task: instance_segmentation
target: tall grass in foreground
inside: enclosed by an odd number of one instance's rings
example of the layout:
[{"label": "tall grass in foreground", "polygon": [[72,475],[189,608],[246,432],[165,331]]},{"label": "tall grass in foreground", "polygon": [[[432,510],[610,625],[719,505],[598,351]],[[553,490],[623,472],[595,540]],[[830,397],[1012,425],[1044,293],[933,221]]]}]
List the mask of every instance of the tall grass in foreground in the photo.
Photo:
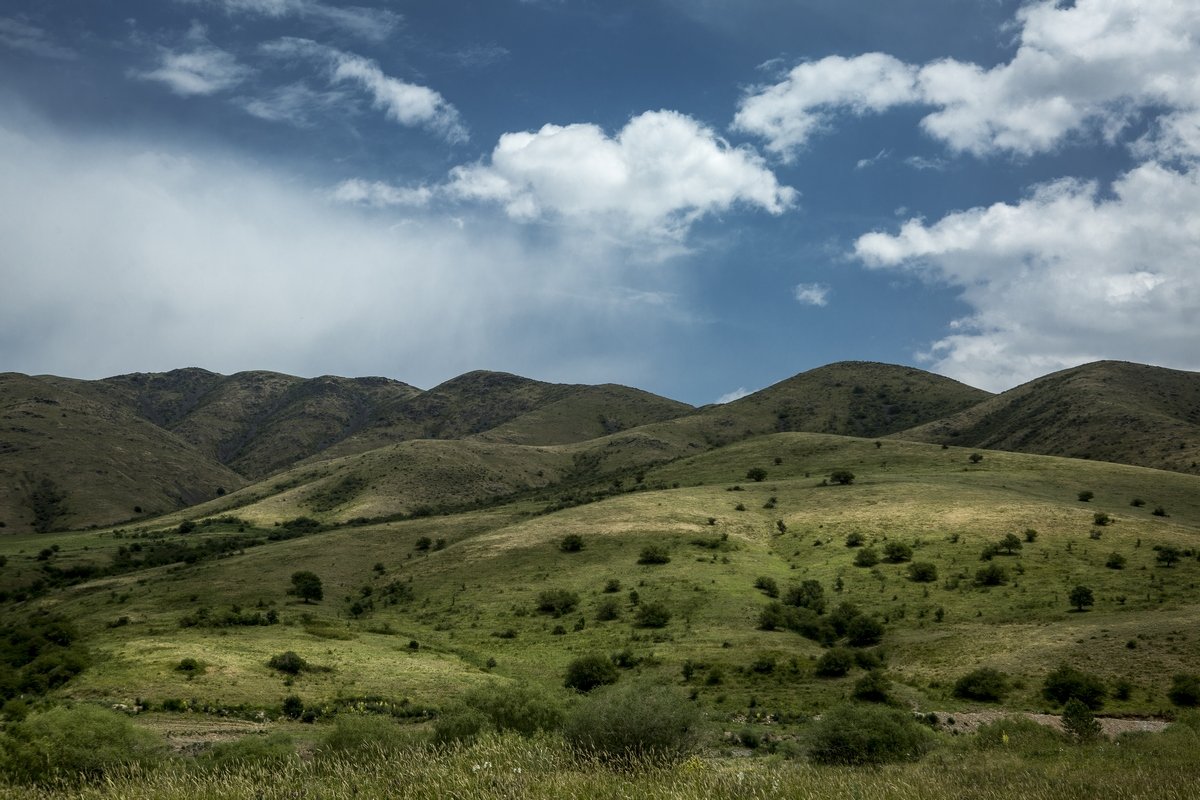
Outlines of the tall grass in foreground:
[{"label": "tall grass in foreground", "polygon": [[667,765],[638,760],[620,767],[576,755],[560,740],[552,737],[484,736],[468,747],[389,749],[378,747],[273,764],[237,764],[205,769],[195,762],[180,761],[150,772],[122,771],[91,785],[32,788],[28,786],[0,787],[0,800],[49,800],[53,798],[102,798],[184,800],[220,799],[305,800],[324,798],[426,798],[436,800],[459,798],[527,798],[553,800],[604,798],[680,798],[684,800],[719,800],[723,798],[866,798],[892,800],[963,798],[983,800],[1092,800],[1096,798],[1178,800],[1194,798],[1200,775],[1200,734],[1191,726],[1177,725],[1163,734],[1126,736],[1115,742],[1079,745],[1035,735],[1027,740],[1020,728],[983,738],[969,737],[947,742],[921,762],[880,768],[826,767],[778,759],[690,759]]}]

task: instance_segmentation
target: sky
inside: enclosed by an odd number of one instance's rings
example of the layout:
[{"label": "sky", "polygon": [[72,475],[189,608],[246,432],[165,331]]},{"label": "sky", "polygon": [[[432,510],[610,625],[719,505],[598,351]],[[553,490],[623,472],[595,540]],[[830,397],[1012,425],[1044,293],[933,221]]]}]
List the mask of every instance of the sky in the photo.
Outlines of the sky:
[{"label": "sky", "polygon": [[1200,370],[1200,5],[1193,0],[862,0],[182,0],[7,0],[0,8],[0,370],[87,378],[197,366],[226,374],[255,368],[299,375],[382,375],[427,388],[471,369],[501,370],[547,381],[628,384],[697,405],[728,400],[829,362],[860,359],[917,366],[995,392],[1086,361],[1115,359]]}]

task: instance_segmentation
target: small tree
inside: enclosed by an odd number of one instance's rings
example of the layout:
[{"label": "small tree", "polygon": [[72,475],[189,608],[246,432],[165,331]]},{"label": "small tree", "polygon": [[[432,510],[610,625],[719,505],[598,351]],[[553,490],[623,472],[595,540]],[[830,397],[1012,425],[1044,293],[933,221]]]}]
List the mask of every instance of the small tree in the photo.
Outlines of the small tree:
[{"label": "small tree", "polygon": [[1126,557],[1119,553],[1113,552],[1108,557],[1106,561],[1106,567],[1112,569],[1117,570],[1124,569],[1127,563]]},{"label": "small tree", "polygon": [[1038,532],[1034,529],[1030,528],[1024,532],[1024,538],[1026,543],[1031,543],[1035,542],[1038,536]]},{"label": "small tree", "polygon": [[973,464],[977,464],[981,462],[984,458],[982,454],[975,452],[969,455],[969,461]]},{"label": "small tree", "polygon": [[582,537],[577,534],[568,534],[559,542],[559,549],[564,552],[571,553],[581,552],[584,546]]},{"label": "small tree", "polygon": [[667,625],[671,617],[671,612],[664,604],[657,602],[647,602],[639,605],[636,615],[636,626],[646,628],[661,628]]},{"label": "small tree", "polygon": [[854,531],[847,535],[845,542],[845,546],[849,548],[854,548],[863,546],[865,542],[865,538],[861,532]]},{"label": "small tree", "polygon": [[872,567],[878,564],[879,560],[879,555],[874,549],[868,547],[857,551],[854,561],[855,565],[861,567]]},{"label": "small tree", "polygon": [[323,589],[321,580],[316,574],[310,571],[299,571],[292,574],[291,578],[292,588],[288,590],[288,594],[299,597],[306,603],[313,602],[320,602],[323,598]]},{"label": "small tree", "polygon": [[774,598],[778,597],[779,593],[778,585],[775,579],[767,576],[759,576],[754,583],[754,587],[764,592],[769,597]]},{"label": "small tree", "polygon": [[667,550],[664,546],[658,545],[649,545],[641,549],[637,563],[647,565],[656,565],[669,563],[671,559]]},{"label": "small tree", "polygon": [[1017,550],[1021,550],[1023,546],[1021,539],[1013,533],[1008,533],[1003,537],[999,543],[999,547],[1012,556]]},{"label": "small tree", "polygon": [[1088,502],[1095,497],[1094,492],[1087,490],[1083,490],[1078,493],[1077,497],[1080,502]]},{"label": "small tree", "polygon": [[1080,585],[1072,589],[1069,595],[1070,602],[1075,607],[1077,611],[1082,612],[1087,607],[1094,605],[1094,592],[1088,587]]},{"label": "small tree", "polygon": [[993,563],[985,566],[978,570],[975,577],[976,583],[983,586],[995,586],[1007,583],[1008,577],[1007,571],[1002,567]]},{"label": "small tree", "polygon": [[559,617],[574,610],[580,600],[578,594],[566,589],[559,588],[544,590],[538,595],[537,606],[538,611],[551,614],[555,617]]},{"label": "small tree", "polygon": [[890,691],[892,682],[881,668],[870,671],[856,682],[852,694],[855,699],[866,702],[887,703],[891,702]]},{"label": "small tree", "polygon": [[802,608],[807,608],[818,614],[824,613],[826,606],[826,601],[823,588],[819,581],[813,580],[807,580],[800,584],[788,587],[784,597],[784,602],[789,605]]},{"label": "small tree", "polygon": [[1065,732],[1079,741],[1089,741],[1098,737],[1101,732],[1101,728],[1092,711],[1085,703],[1076,698],[1072,698],[1065,704],[1062,715],[1062,724]]},{"label": "small tree", "polygon": [[1095,512],[1093,520],[1093,524],[1101,527],[1109,525],[1112,521],[1111,517],[1105,512]]},{"label": "small tree", "polygon": [[761,482],[767,478],[767,471],[760,467],[755,467],[748,470],[746,474],[747,479],[757,482]]},{"label": "small tree", "polygon": [[884,627],[882,623],[872,617],[861,615],[852,619],[847,626],[846,635],[848,644],[855,647],[868,647],[878,644],[882,639],[884,632]]},{"label": "small tree", "polygon": [[846,676],[855,664],[853,653],[845,648],[834,648],[824,652],[815,664],[815,674],[821,677],[832,678]]},{"label": "small tree", "polygon": [[1171,545],[1160,546],[1155,559],[1164,566],[1170,568],[1183,556],[1179,549]]},{"label": "small tree", "polygon": [[829,479],[832,483],[840,485],[848,485],[852,484],[856,476],[851,471],[842,469],[832,471]]},{"label": "small tree", "polygon": [[1172,684],[1167,696],[1175,705],[1186,707],[1193,707],[1200,706],[1200,676],[1193,674],[1175,674],[1172,679]]},{"label": "small tree", "polygon": [[1102,706],[1106,691],[1102,682],[1097,676],[1075,669],[1063,663],[1048,675],[1044,681],[1042,690],[1043,698],[1063,705],[1073,698],[1079,700],[1092,710],[1098,709]]},{"label": "small tree", "polygon": [[998,702],[1002,700],[1009,689],[1007,677],[999,671],[991,668],[983,667],[966,674],[956,681],[953,691],[954,697],[989,702]]}]

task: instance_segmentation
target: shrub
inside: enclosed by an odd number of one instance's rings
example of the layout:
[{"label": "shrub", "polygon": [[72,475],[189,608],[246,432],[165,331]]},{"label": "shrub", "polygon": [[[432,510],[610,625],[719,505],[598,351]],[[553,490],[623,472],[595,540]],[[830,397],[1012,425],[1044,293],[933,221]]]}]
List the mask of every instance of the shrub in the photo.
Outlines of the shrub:
[{"label": "shrub", "polygon": [[1026,543],[1031,543],[1035,542],[1038,536],[1038,532],[1034,529],[1030,528],[1025,530],[1024,535],[1024,539]]},{"label": "shrub", "polygon": [[579,597],[576,593],[566,589],[547,589],[538,594],[537,607],[538,611],[553,614],[556,618],[570,612],[578,605]]},{"label": "shrub", "polygon": [[1013,533],[1008,533],[998,543],[998,547],[1003,550],[1009,555],[1014,555],[1016,551],[1021,550],[1023,546],[1021,539]]},{"label": "shrub", "polygon": [[994,586],[1006,584],[1008,580],[1008,575],[1007,570],[996,564],[989,564],[976,571],[975,582],[982,586]]},{"label": "shrub", "polygon": [[564,552],[571,553],[580,552],[584,546],[582,537],[577,534],[569,534],[562,539],[559,544],[559,549]]},{"label": "shrub", "polygon": [[474,689],[463,698],[464,708],[482,715],[488,727],[500,732],[512,731],[528,738],[540,731],[554,731],[561,727],[563,720],[563,712],[560,706],[549,698],[535,691],[520,685],[487,686]]},{"label": "shrub", "polygon": [[145,768],[153,765],[163,757],[165,748],[157,736],[135,726],[125,715],[94,706],[77,706],[72,708],[58,707],[32,715],[8,728],[7,735],[0,739],[0,763],[8,776],[22,782],[36,782],[94,780],[118,770],[135,766]]},{"label": "shrub", "polygon": [[617,669],[610,659],[602,655],[596,654],[589,654],[577,658],[570,662],[567,668],[564,681],[564,687],[583,693],[589,692],[603,685],[615,683],[619,677]]},{"label": "shrub", "polygon": [[635,617],[635,623],[638,627],[651,628],[661,628],[667,625],[671,617],[671,612],[664,604],[657,602],[648,602],[639,605]]},{"label": "shrub", "polygon": [[1000,671],[990,668],[984,667],[972,671],[963,676],[956,681],[953,691],[955,697],[986,702],[998,702],[1002,700],[1009,690],[1008,678]]},{"label": "shrub", "polygon": [[1160,517],[1164,517],[1168,516],[1163,506],[1158,506],[1152,511],[1152,515]]},{"label": "shrub", "polygon": [[602,622],[615,620],[620,617],[620,604],[613,598],[606,598],[598,604],[596,612],[596,620]]},{"label": "shrub", "polygon": [[775,579],[764,576],[760,576],[755,580],[754,587],[764,592],[768,597],[775,598],[779,595],[778,585]]},{"label": "shrub", "polygon": [[848,644],[855,647],[867,647],[879,644],[884,633],[884,625],[876,619],[865,615],[860,615],[851,620],[847,626],[846,635]]},{"label": "shrub", "polygon": [[1126,557],[1119,553],[1113,552],[1107,558],[1105,566],[1108,568],[1117,570],[1124,569],[1127,563]]},{"label": "shrub", "polygon": [[887,542],[884,546],[884,559],[890,563],[901,563],[911,560],[913,552],[911,547],[904,543],[894,540]]},{"label": "shrub", "polygon": [[240,765],[257,764],[279,766],[296,759],[297,755],[293,739],[290,735],[277,731],[264,736],[248,735],[232,741],[215,743],[205,755],[204,760],[210,765],[219,769],[229,769]]},{"label": "shrub", "polygon": [[845,676],[855,665],[854,655],[850,650],[843,648],[836,648],[825,651],[816,663],[815,670],[816,675],[828,678]]},{"label": "shrub", "polygon": [[1109,525],[1112,521],[1111,517],[1105,512],[1095,512],[1093,520],[1093,524],[1101,527]]},{"label": "shrub", "polygon": [[479,735],[493,730],[488,716],[478,709],[467,707],[456,707],[438,716],[433,725],[432,740],[437,744],[448,744],[454,742],[473,742]]},{"label": "shrub", "polygon": [[1079,501],[1084,502],[1088,502],[1095,497],[1094,492],[1088,490],[1084,490],[1079,492],[1077,496]]},{"label": "shrub", "polygon": [[882,670],[872,670],[858,680],[855,684],[852,695],[855,699],[867,702],[880,703],[888,703],[892,700],[889,693],[892,683]]},{"label": "shrub", "polygon": [[1086,741],[1094,739],[1100,735],[1101,728],[1087,704],[1078,699],[1073,697],[1066,702],[1062,715],[1062,723],[1064,731],[1078,741]]},{"label": "shrub", "polygon": [[567,720],[564,731],[566,740],[578,751],[605,759],[625,760],[639,758],[668,761],[678,760],[693,752],[696,746],[699,715],[694,705],[688,702],[686,697],[672,687],[631,684],[626,686],[607,688],[597,692],[575,707]]},{"label": "shrub", "polygon": [[800,584],[790,586],[784,596],[784,602],[788,605],[800,608],[807,608],[818,614],[822,614],[827,606],[822,585],[817,580],[807,580]]},{"label": "shrub", "polygon": [[1166,567],[1170,567],[1182,558],[1182,553],[1177,547],[1170,545],[1166,545],[1159,548],[1155,559]]},{"label": "shrub", "polygon": [[1200,676],[1193,674],[1175,674],[1172,679],[1172,684],[1167,695],[1173,704],[1184,707],[1193,707],[1200,706]]},{"label": "shrub", "polygon": [[281,707],[282,713],[287,717],[291,719],[298,719],[303,715],[304,709],[304,705],[302,699],[296,695],[290,695],[284,698]]},{"label": "shrub", "polygon": [[857,551],[853,562],[855,566],[862,567],[873,567],[879,563],[879,555],[874,549],[869,547]]},{"label": "shrub", "polygon": [[984,458],[982,454],[975,452],[977,453],[971,453],[968,458],[972,464],[977,464],[981,462]]},{"label": "shrub", "polygon": [[1043,684],[1042,694],[1045,699],[1063,705],[1073,698],[1077,699],[1093,710],[1099,709],[1102,705],[1106,693],[1102,682],[1097,676],[1080,671],[1063,664],[1047,676]]},{"label": "shrub", "polygon": [[761,482],[766,479],[767,473],[765,469],[759,467],[755,467],[748,470],[746,474],[747,479],[757,482]]},{"label": "shrub", "polygon": [[309,664],[301,657],[293,651],[288,651],[273,656],[268,660],[267,666],[278,671],[294,676],[305,670],[309,669]]},{"label": "shrub", "polygon": [[615,593],[620,591],[621,587],[621,583],[619,579],[611,578],[607,579],[603,590],[606,593]]},{"label": "shrub", "polygon": [[637,563],[640,564],[665,564],[670,562],[670,557],[666,547],[659,545],[648,545],[641,550]]},{"label": "shrub", "polygon": [[328,732],[323,740],[320,748],[323,752],[337,754],[372,753],[382,750],[387,751],[395,751],[415,745],[417,741],[395,722],[386,717],[368,715],[341,713],[336,716],[332,730]]},{"label": "shrub", "polygon": [[847,535],[845,542],[845,546],[849,548],[854,548],[862,546],[865,542],[865,538],[861,532],[854,531]]},{"label": "shrub", "polygon": [[868,706],[841,706],[826,713],[813,729],[809,747],[809,757],[817,763],[854,765],[875,764],[917,760],[933,746],[933,737],[930,731],[915,720],[911,714],[894,709]]},{"label": "shrub", "polygon": [[852,484],[856,476],[851,471],[842,469],[832,471],[828,480],[832,483],[840,485],[848,485]]},{"label": "shrub", "polygon": [[195,658],[185,657],[176,665],[175,670],[186,674],[190,677],[203,672],[204,668]]},{"label": "shrub", "polygon": [[936,565],[930,562],[912,562],[908,568],[908,575],[911,580],[915,582],[935,582],[938,578],[938,571]]}]

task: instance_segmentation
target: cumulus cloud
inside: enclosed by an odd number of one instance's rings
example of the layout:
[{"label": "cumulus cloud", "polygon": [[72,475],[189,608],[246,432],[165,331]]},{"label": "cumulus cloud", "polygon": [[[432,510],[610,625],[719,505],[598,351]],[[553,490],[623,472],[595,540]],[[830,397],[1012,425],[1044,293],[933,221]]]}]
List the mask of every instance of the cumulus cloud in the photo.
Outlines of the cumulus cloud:
[{"label": "cumulus cloud", "polygon": [[825,307],[828,303],[828,298],[831,290],[828,286],[817,283],[801,283],[796,286],[794,290],[795,299],[801,304],[820,307]]},{"label": "cumulus cloud", "polygon": [[954,323],[952,334],[934,344],[928,356],[938,371],[983,388],[1003,389],[1048,371],[1103,358],[1118,358],[1190,369],[1200,368],[1196,334],[1200,327],[1200,219],[1200,169],[1180,171],[1149,162],[1120,177],[1106,193],[1094,182],[1066,179],[1043,185],[1018,204],[1001,203],[951,214],[932,224],[912,218],[895,233],[874,232],[858,238],[854,253],[870,268],[910,271],[928,281],[955,286],[973,313]]},{"label": "cumulus cloud", "polygon": [[174,93],[181,96],[210,95],[235,87],[252,74],[252,69],[239,63],[234,55],[213,45],[208,41],[204,27],[200,25],[193,25],[184,40],[182,49],[159,47],[157,68],[145,71],[131,70],[130,75],[140,79],[164,83]]},{"label": "cumulus cloud", "polygon": [[735,129],[765,138],[767,148],[786,160],[795,157],[813,136],[828,129],[839,114],[879,113],[900,105],[924,105],[934,109],[920,122],[924,131],[956,151],[984,155],[1001,152],[1025,155],[1049,151],[1075,135],[1097,135],[1114,142],[1141,111],[1160,114],[1151,133],[1141,143],[1142,148],[1170,158],[1200,157],[1200,5],[1172,0],[1079,0],[1071,5],[1045,0],[1027,5],[1017,12],[1018,48],[1010,61],[989,68],[948,58],[919,66],[906,64],[886,54],[870,53],[851,58],[831,57],[798,65],[776,84],[753,88],[742,98],[734,123]]},{"label": "cumulus cloud", "polygon": [[303,18],[330,25],[362,38],[374,41],[386,39],[398,26],[404,18],[390,10],[358,6],[337,6],[315,0],[209,0],[210,4],[222,6],[228,13],[241,13],[276,18],[291,16]]},{"label": "cumulus cloud", "polygon": [[314,59],[326,65],[328,79],[334,84],[348,84],[359,88],[371,97],[373,106],[398,123],[410,127],[422,127],[438,134],[450,142],[462,142],[468,140],[468,133],[456,108],[435,90],[386,75],[375,61],[306,39],[287,37],[263,46],[263,52],[280,57]]},{"label": "cumulus cloud", "polygon": [[77,54],[72,50],[57,43],[41,28],[20,19],[0,17],[0,45],[34,54],[42,57],[63,60],[71,60],[77,58]]},{"label": "cumulus cloud", "polygon": [[693,223],[703,216],[724,212],[738,204],[755,207],[779,215],[795,201],[796,191],[780,184],[758,155],[749,149],[731,147],[712,130],[683,114],[665,110],[647,112],[635,117],[612,137],[593,124],[547,125],[535,132],[505,133],[487,160],[453,169],[446,191],[458,198],[499,204],[510,218],[522,221],[548,220],[608,232],[619,238],[681,241]]},{"label": "cumulus cloud", "polygon": [[0,116],[0,233],[5,291],[0,293],[0,361],[6,369],[87,377],[194,365],[222,371],[269,368],[299,374],[385,374],[426,386],[468,370],[487,366],[562,381],[645,383],[652,378],[645,342],[664,335],[664,323],[651,305],[618,302],[628,285],[653,293],[672,283],[669,269],[648,277],[608,251],[579,251],[546,236],[531,244],[515,226],[468,217],[462,226],[435,214],[381,215],[330,203],[325,193],[240,158],[82,140],[22,122],[19,127]]}]

